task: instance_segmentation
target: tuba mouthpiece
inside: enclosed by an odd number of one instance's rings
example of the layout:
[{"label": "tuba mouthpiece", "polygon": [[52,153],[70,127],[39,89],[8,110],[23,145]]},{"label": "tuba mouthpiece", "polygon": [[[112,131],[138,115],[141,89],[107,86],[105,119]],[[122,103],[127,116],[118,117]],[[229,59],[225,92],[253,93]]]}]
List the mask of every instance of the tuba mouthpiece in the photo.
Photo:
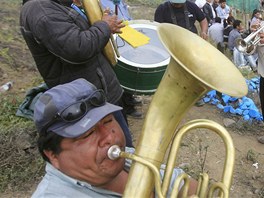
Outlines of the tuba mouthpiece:
[{"label": "tuba mouthpiece", "polygon": [[118,145],[114,145],[112,146],[108,149],[108,150],[107,154],[109,159],[114,160],[118,159],[120,156],[121,150],[119,146]]}]

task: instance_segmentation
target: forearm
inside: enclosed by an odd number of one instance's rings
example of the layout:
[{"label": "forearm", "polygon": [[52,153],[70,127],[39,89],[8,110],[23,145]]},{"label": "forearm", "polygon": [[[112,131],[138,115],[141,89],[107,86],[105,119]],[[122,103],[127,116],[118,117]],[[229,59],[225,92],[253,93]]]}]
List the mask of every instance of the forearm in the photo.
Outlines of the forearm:
[{"label": "forearm", "polygon": [[203,39],[207,39],[208,26],[208,22],[207,22],[206,18],[200,22],[201,33],[200,34]]}]

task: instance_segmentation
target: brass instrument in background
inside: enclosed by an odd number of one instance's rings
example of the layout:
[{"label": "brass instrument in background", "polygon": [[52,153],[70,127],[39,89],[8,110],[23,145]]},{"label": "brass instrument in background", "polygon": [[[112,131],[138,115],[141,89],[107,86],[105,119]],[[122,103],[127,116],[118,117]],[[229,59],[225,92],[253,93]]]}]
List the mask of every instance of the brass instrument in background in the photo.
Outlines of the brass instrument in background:
[{"label": "brass instrument in background", "polygon": [[[101,20],[103,12],[99,2],[98,0],[82,0],[82,2],[85,12],[91,23],[92,24],[94,24],[96,21]],[[103,52],[108,60],[111,64],[113,66],[115,66],[117,63],[117,57],[119,57],[120,56],[117,48],[112,34],[109,41],[105,47]]]},{"label": "brass instrument in background", "polygon": [[252,55],[255,51],[257,46],[260,45],[260,37],[257,35],[264,30],[264,21],[260,23],[260,25],[255,32],[253,32],[244,39],[240,38],[235,41],[235,46],[237,49],[239,51],[247,55]]},{"label": "brass instrument in background", "polygon": [[[134,160],[129,173],[128,181],[123,197],[150,197],[155,185],[155,189],[159,197],[166,197],[167,190],[169,185],[172,171],[175,165],[177,151],[180,146],[180,141],[185,133],[191,129],[199,127],[211,129],[221,136],[226,146],[226,155],[225,165],[221,182],[216,183],[210,188],[209,193],[214,193],[214,189],[220,189],[220,196],[228,197],[229,192],[232,179],[235,155],[232,140],[227,131],[222,127],[216,123],[209,120],[196,120],[188,123],[179,130],[175,130],[186,113],[204,94],[213,89],[231,96],[241,97],[247,94],[247,86],[245,80],[239,71],[229,59],[210,44],[195,34],[181,27],[170,24],[160,24],[158,27],[158,34],[160,39],[169,52],[171,56],[170,62],[149,107],[144,123],[141,135],[136,146],[135,154],[127,154],[121,151],[115,146],[110,148],[108,154],[109,158],[115,159],[117,157],[127,157]],[[205,197],[208,190],[208,177],[204,173],[200,180],[196,196]],[[165,158],[165,154],[171,143],[172,145],[163,182],[159,177],[159,169]],[[180,177],[176,181],[176,186],[179,185],[180,180],[184,180],[186,184],[184,188],[187,193],[189,179],[186,174]],[[172,198],[177,196],[177,187],[175,187]]]}]

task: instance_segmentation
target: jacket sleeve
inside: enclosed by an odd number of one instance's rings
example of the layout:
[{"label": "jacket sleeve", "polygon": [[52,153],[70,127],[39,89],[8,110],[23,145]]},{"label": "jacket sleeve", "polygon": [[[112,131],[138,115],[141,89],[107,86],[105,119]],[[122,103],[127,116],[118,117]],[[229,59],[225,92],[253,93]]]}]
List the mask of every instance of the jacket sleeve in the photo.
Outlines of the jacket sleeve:
[{"label": "jacket sleeve", "polygon": [[209,24],[210,22],[210,13],[209,8],[211,8],[206,5],[208,4],[205,4],[203,8],[203,11],[208,22]]},{"label": "jacket sleeve", "polygon": [[165,22],[164,21],[164,16],[163,18],[164,12],[163,14],[164,11],[164,7],[162,3],[161,5],[159,5],[155,12],[154,17],[154,21],[161,23]]},{"label": "jacket sleeve", "polygon": [[[47,15],[41,18],[37,23],[35,27],[35,35],[38,41],[44,45],[49,51],[59,57],[68,62],[79,64],[88,61],[90,58],[95,56],[102,52],[110,37],[110,29],[107,23],[102,21],[97,22],[89,28],[83,29],[76,24],[73,19],[63,13],[59,12],[55,12],[55,13],[51,15]],[[80,16],[78,20],[84,20]]]}]

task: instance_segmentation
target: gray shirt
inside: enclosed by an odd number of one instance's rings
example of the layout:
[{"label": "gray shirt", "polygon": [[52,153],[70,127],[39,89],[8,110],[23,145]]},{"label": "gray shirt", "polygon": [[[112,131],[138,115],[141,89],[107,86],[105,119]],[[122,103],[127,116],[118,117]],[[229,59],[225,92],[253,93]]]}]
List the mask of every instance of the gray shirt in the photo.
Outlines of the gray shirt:
[{"label": "gray shirt", "polygon": [[257,45],[258,59],[258,72],[264,79],[264,47],[263,45],[259,45],[258,47]]},{"label": "gray shirt", "polygon": [[232,52],[235,46],[235,43],[236,39],[241,38],[241,34],[240,33],[237,29],[233,29],[229,34],[228,41],[228,47]]},{"label": "gray shirt", "polygon": [[217,44],[223,42],[223,32],[224,28],[222,24],[220,23],[215,23],[209,27],[208,32],[209,36],[212,40],[213,42]]},{"label": "gray shirt", "polygon": [[[95,198],[93,197],[100,198],[107,198],[122,197],[122,194],[100,188],[95,187],[83,181],[79,181],[64,174],[51,165],[52,164],[46,163],[46,173],[44,177],[38,186],[36,190],[32,196],[32,198],[71,198],[75,197],[82,198],[90,198],[88,197]],[[178,169],[174,169],[172,180],[169,190],[170,194],[175,180],[184,170]],[[127,168],[129,169],[131,165],[131,160],[126,160],[125,170]],[[162,165],[160,171],[162,178],[164,174],[164,165]],[[126,148],[126,151],[133,153],[135,149],[131,148]]]}]

